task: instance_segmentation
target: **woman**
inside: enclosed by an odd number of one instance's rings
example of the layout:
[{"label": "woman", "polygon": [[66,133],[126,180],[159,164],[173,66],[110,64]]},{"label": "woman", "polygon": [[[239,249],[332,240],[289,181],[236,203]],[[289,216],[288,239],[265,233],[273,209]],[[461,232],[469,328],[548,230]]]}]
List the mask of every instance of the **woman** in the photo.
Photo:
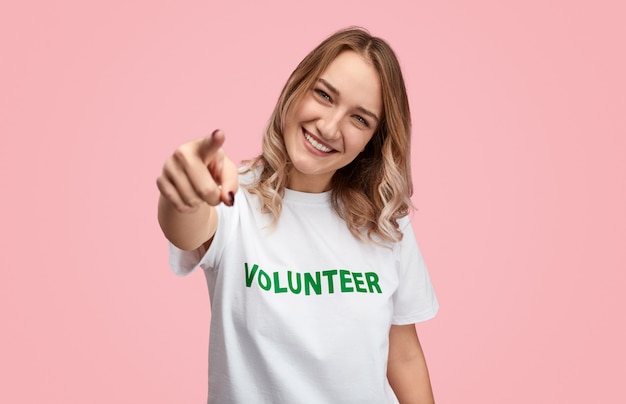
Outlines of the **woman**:
[{"label": "woman", "polygon": [[434,317],[439,307],[408,218],[412,188],[410,176],[410,112],[401,70],[392,49],[383,41],[358,28],[335,33],[319,45],[296,68],[283,89],[264,136],[262,154],[239,171],[221,148],[226,136],[220,131],[180,146],[166,162],[157,183],[160,191],[159,222],[171,245],[171,265],[177,274],[187,274],[199,265],[206,274],[212,309],[209,356],[209,403],[432,403],[433,399],[427,368],[414,323]]}]

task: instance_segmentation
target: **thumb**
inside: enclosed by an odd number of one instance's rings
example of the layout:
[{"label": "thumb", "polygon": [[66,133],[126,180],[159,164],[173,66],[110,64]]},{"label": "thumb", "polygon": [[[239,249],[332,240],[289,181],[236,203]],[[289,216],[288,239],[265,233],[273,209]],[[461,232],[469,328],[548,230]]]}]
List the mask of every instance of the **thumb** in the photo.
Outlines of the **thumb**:
[{"label": "thumb", "polygon": [[237,167],[228,157],[224,157],[222,170],[220,174],[221,196],[221,200],[228,206],[233,206],[235,194],[238,189],[238,177],[239,173]]}]

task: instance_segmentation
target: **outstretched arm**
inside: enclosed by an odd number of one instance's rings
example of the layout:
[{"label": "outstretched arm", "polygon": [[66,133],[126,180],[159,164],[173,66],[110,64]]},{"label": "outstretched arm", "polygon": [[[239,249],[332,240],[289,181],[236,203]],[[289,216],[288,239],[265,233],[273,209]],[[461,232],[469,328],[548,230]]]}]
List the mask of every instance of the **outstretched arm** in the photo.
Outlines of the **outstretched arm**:
[{"label": "outstretched arm", "polygon": [[234,202],[234,195],[238,187],[238,172],[236,166],[225,154],[222,148],[225,138],[223,132],[215,130],[211,136],[197,139],[179,146],[173,154],[165,162],[162,174],[156,179],[160,194],[158,209],[158,219],[162,230],[167,239],[180,248],[186,250],[193,250],[208,242],[213,236],[217,227],[217,217],[214,206],[223,202],[231,207]]}]

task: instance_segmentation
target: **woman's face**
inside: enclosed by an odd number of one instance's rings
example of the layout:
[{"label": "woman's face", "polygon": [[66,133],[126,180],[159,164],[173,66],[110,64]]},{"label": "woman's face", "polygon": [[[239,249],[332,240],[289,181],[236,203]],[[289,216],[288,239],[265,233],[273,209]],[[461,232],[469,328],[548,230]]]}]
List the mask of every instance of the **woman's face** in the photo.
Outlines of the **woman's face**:
[{"label": "woman's face", "polygon": [[382,111],[382,100],[380,79],[374,66],[359,54],[352,51],[345,51],[337,56],[322,74],[311,90],[306,93],[301,100],[288,111],[285,118],[284,137],[287,152],[293,167],[289,175],[288,189],[306,192],[322,192],[330,189],[330,180],[336,171],[353,161],[371,139],[379,123]]}]

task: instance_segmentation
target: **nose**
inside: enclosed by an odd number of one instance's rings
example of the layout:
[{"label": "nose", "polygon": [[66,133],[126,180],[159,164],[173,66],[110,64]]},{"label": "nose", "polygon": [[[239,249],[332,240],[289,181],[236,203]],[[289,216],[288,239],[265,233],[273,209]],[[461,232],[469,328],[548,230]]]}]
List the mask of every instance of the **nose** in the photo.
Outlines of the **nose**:
[{"label": "nose", "polygon": [[316,127],[320,134],[323,138],[331,140],[337,138],[340,133],[340,125],[341,115],[339,111],[332,109],[334,110],[329,110],[318,119],[316,123]]}]

